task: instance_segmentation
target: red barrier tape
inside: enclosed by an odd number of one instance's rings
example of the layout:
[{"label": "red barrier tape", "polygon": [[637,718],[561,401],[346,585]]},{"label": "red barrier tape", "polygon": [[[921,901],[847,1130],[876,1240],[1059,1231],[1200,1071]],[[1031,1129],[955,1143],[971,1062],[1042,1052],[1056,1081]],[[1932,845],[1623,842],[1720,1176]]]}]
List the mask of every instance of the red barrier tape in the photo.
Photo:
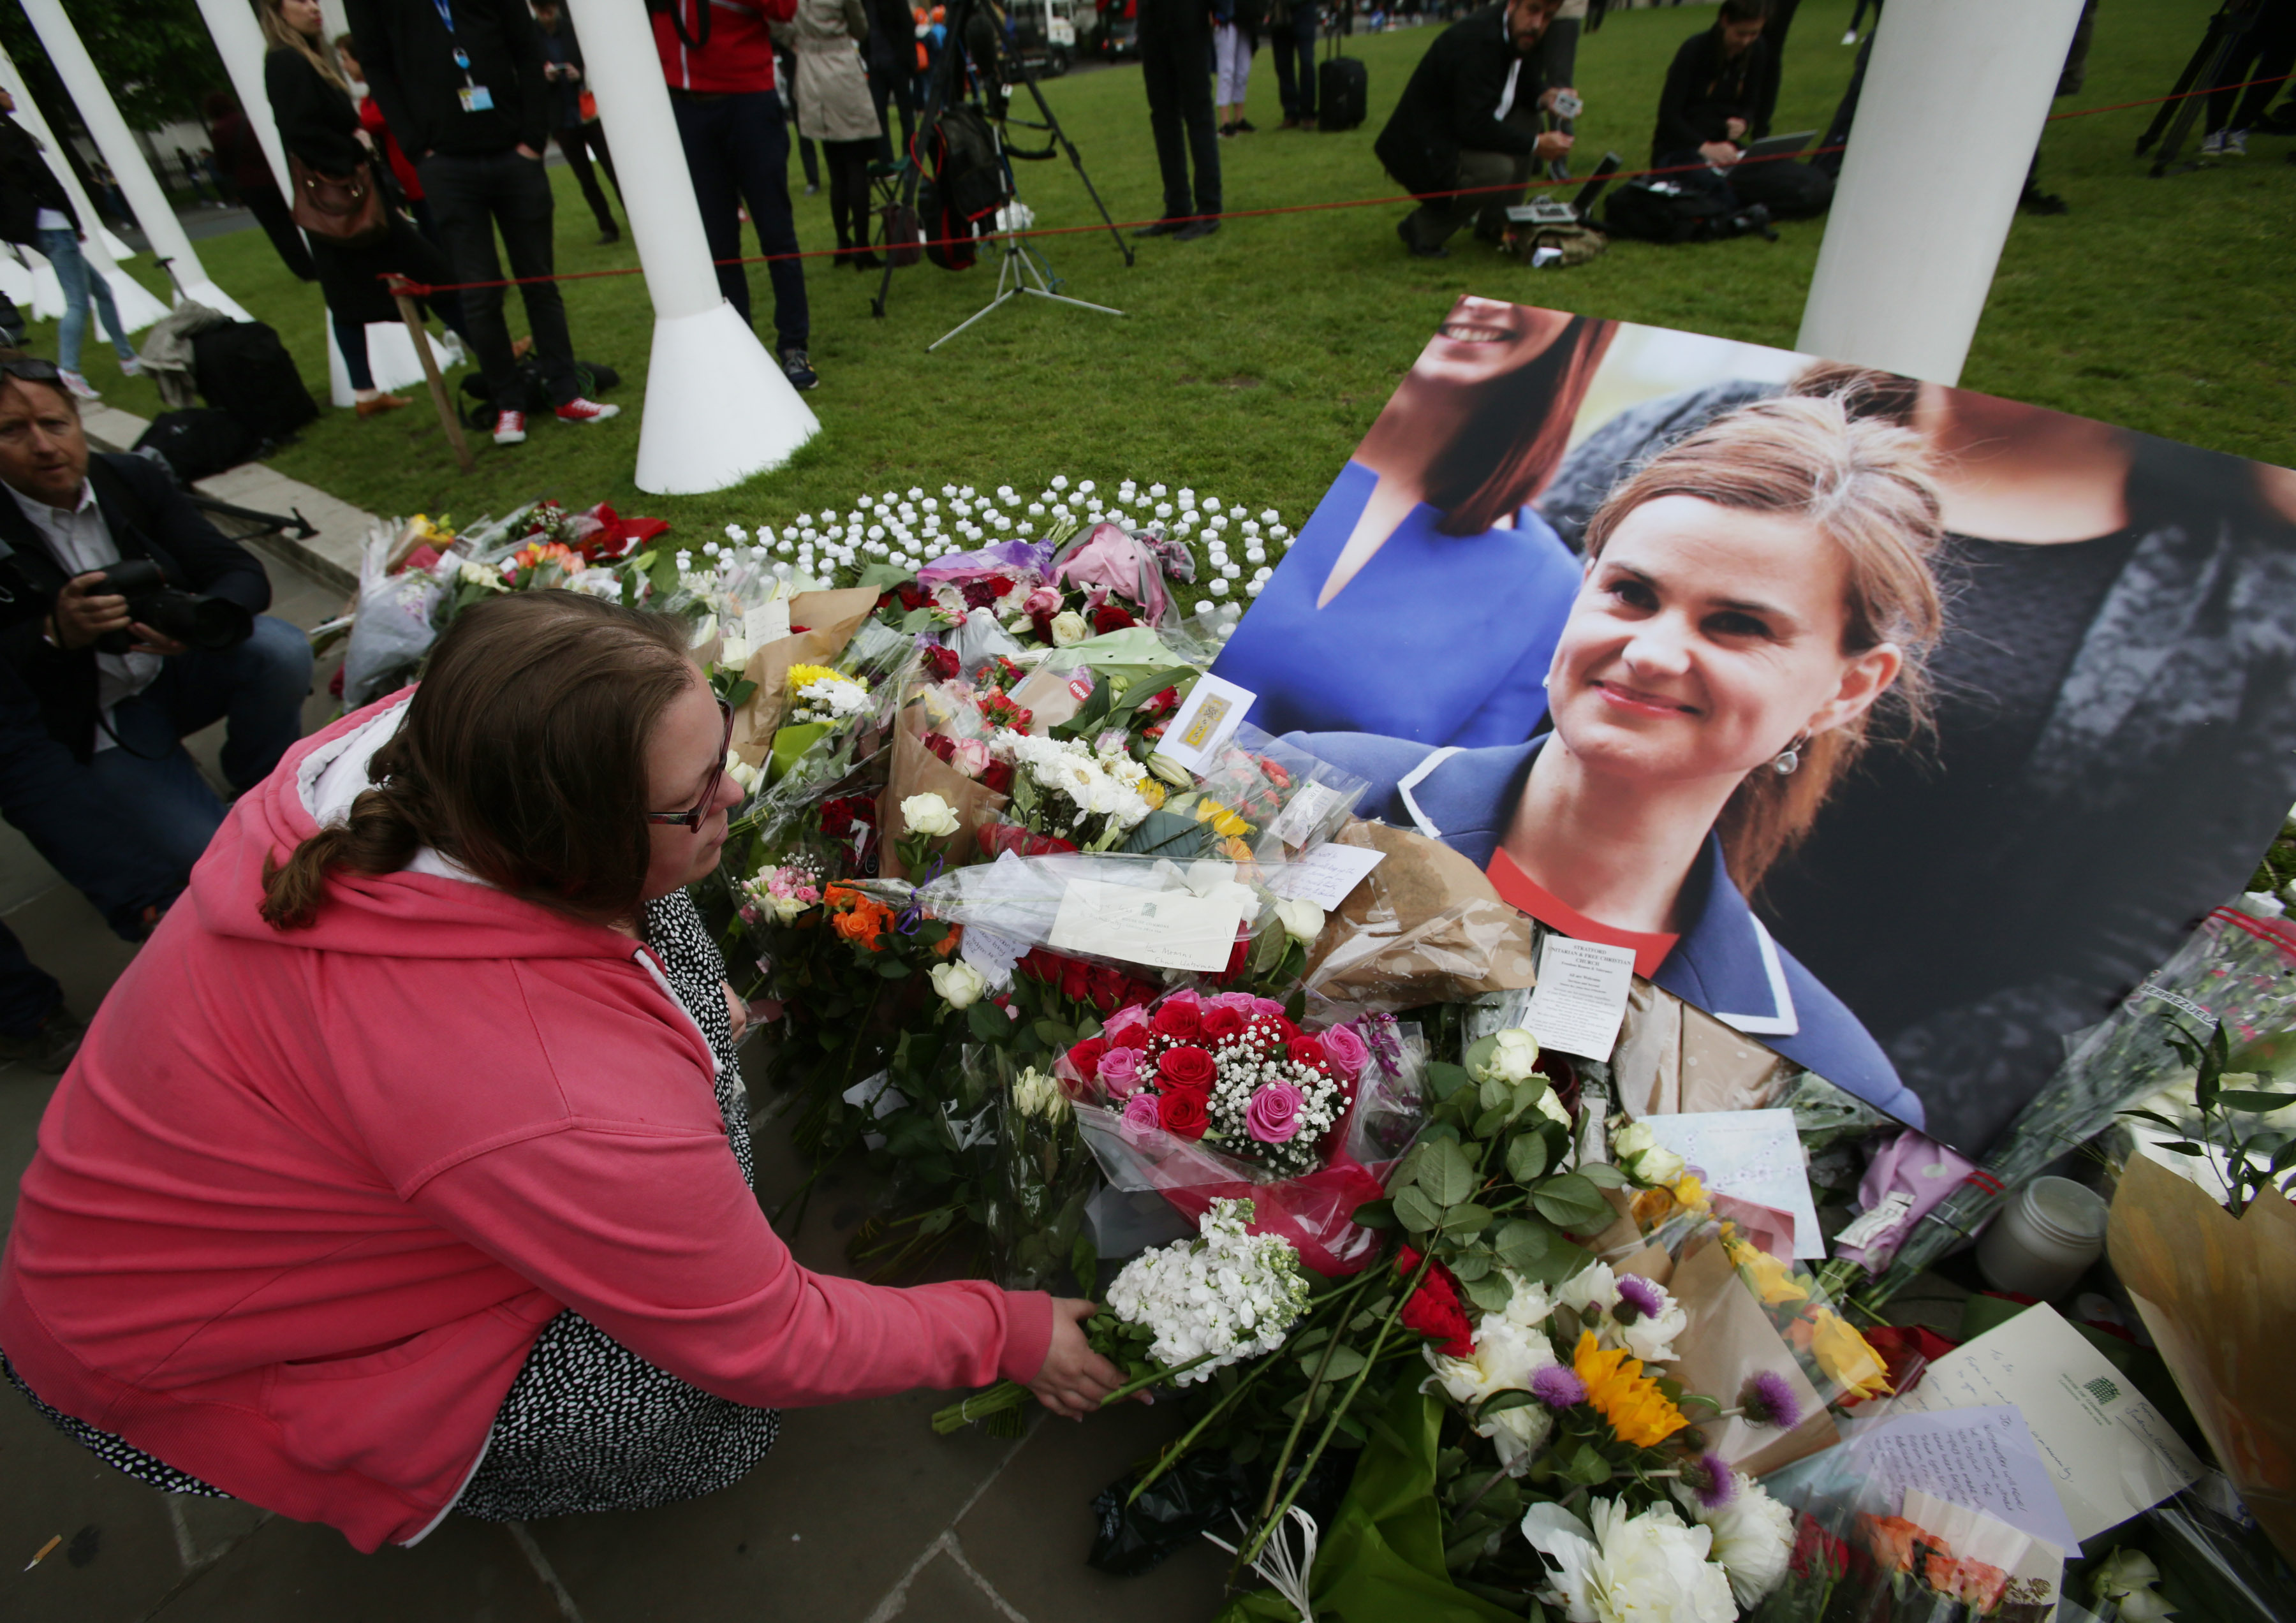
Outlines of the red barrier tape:
[{"label": "red barrier tape", "polygon": [[[1507,184],[1228,211],[1215,214],[1037,228],[993,236],[1020,240],[1135,229],[1159,223],[1184,224],[1201,220],[1219,221],[1418,202],[1432,199],[1586,185],[1591,175],[1559,179],[1535,180],[1523,186]],[[380,275],[391,295],[423,298],[434,292],[512,287],[535,283],[617,277],[643,274],[643,266],[636,266],[586,272],[447,284],[423,284],[389,272]],[[2128,110],[2286,81],[2296,74],[2284,74],[2234,85],[2050,114],[2047,123]],[[804,250],[792,254],[752,256],[713,261],[718,266],[746,266],[877,252],[877,244],[847,249]],[[1700,163],[1614,172],[1604,179],[1612,183],[1654,176],[1696,172],[1710,166]],[[1742,160],[1742,163],[1794,161],[1845,150],[1839,145],[1769,158]],[[918,249],[980,244],[988,238],[965,237],[916,242]]]}]

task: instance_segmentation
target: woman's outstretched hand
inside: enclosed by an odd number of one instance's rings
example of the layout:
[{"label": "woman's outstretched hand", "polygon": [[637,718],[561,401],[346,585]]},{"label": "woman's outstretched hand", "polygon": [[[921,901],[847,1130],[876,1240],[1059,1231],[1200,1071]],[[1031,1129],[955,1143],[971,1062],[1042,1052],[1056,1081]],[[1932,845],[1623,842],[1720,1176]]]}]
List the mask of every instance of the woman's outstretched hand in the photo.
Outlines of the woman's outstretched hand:
[{"label": "woman's outstretched hand", "polygon": [[1080,1324],[1098,1310],[1094,1303],[1078,1299],[1055,1299],[1053,1338],[1043,1365],[1028,1389],[1046,1408],[1063,1417],[1078,1420],[1099,1408],[1103,1398],[1124,1384],[1123,1371],[1091,1348]]}]

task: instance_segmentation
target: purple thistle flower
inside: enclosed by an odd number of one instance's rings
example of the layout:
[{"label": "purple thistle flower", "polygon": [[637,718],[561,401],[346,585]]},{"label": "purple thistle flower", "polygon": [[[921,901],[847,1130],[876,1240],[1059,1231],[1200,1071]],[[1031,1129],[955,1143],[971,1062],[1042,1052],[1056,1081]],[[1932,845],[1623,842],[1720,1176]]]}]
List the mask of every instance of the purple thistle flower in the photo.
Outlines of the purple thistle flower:
[{"label": "purple thistle flower", "polygon": [[1570,1408],[1585,1401],[1587,1393],[1584,1382],[1570,1367],[1557,1364],[1542,1368],[1532,1378],[1530,1389],[1534,1396],[1551,1408],[1559,1411]]},{"label": "purple thistle flower", "polygon": [[1740,1392],[1740,1407],[1743,1417],[1751,1424],[1792,1430],[1800,1421],[1800,1406],[1791,1386],[1783,1375],[1772,1371],[1761,1371],[1751,1377]]},{"label": "purple thistle flower", "polygon": [[1617,1278],[1618,1304],[1612,1308],[1611,1316],[1621,1325],[1632,1324],[1638,1318],[1655,1318],[1664,1311],[1664,1294],[1654,1283],[1638,1275],[1624,1275]]},{"label": "purple thistle flower", "polygon": [[1738,1496],[1738,1479],[1730,1465],[1718,1455],[1709,1451],[1685,1469],[1683,1480],[1694,1492],[1702,1506],[1708,1511],[1718,1511],[1732,1503]]}]

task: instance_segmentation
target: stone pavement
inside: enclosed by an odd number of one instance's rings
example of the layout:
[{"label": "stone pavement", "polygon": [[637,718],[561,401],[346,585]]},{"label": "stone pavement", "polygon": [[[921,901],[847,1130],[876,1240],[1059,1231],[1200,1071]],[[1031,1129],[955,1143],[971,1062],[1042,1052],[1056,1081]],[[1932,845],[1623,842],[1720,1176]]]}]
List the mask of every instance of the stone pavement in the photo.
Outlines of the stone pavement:
[{"label": "stone pavement", "polygon": [[[783,1619],[812,1623],[1198,1623],[1218,1610],[1226,1557],[1201,1543],[1143,1578],[1115,1580],[1086,1567],[1092,1496],[1167,1435],[1155,1410],[1132,1406],[1080,1425],[1039,1418],[1020,1440],[933,1436],[927,1416],[947,1399],[931,1393],[787,1414],[775,1453],[742,1484],[708,1497],[643,1513],[594,1515],[507,1528],[452,1517],[418,1547],[361,1557],[335,1532],[230,1502],[160,1495],[101,1463],[0,1388],[0,1618],[13,1623],[684,1623],[709,1619]],[[133,954],[12,831],[0,824],[0,913],[82,1015],[92,1013]],[[812,1268],[847,1273],[843,1241],[866,1213],[859,1168],[833,1168],[819,1184],[796,1250]],[[0,1066],[0,1168],[7,1217],[54,1079],[19,1066]],[[340,611],[344,578],[319,578],[272,553],[276,613],[308,627]],[[321,516],[308,488],[253,468],[227,476],[241,504]],[[805,1176],[779,1123],[757,1123],[760,1184],[768,1207]],[[329,533],[356,536],[366,516],[341,507]],[[131,443],[142,425],[95,424],[109,441]],[[306,725],[327,719],[324,666]],[[54,1535],[65,1542],[29,1573],[19,1570]],[[211,773],[217,737],[193,741]]]}]

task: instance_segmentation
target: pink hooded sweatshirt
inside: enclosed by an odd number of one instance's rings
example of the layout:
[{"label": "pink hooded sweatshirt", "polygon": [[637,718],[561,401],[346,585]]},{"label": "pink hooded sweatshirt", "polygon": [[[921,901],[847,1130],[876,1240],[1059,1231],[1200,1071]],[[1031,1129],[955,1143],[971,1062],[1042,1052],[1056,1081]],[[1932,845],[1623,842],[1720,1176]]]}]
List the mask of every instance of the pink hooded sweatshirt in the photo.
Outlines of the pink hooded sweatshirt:
[{"label": "pink hooded sweatshirt", "polygon": [[319,774],[335,756],[395,725],[400,694],[307,740],[234,808],[176,906],[109,996],[45,1113],[0,1269],[0,1348],[41,1398],[236,1496],[292,1517],[335,1525],[362,1551],[420,1537],[445,1513],[479,1463],[494,1416],[544,1324],[566,1307],[656,1365],[714,1394],[752,1406],[801,1406],[1036,1375],[1051,1342],[1050,1298],[968,1282],[895,1291],[805,1271],[770,1229],[726,1143],[706,1041],[633,941],[470,881],[424,872],[333,878],[313,929],[278,931],[258,916],[263,865],[313,834]]}]

